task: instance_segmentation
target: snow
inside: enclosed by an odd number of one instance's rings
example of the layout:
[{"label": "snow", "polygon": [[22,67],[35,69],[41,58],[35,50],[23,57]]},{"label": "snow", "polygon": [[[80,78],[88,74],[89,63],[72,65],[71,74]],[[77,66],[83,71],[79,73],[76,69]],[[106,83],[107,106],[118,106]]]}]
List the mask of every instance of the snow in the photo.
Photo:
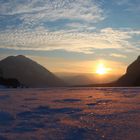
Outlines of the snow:
[{"label": "snow", "polygon": [[124,87],[126,88],[59,88],[37,89],[1,89],[0,92],[0,140],[13,140],[17,139],[24,140],[125,140],[123,139],[132,140],[140,140],[140,88],[130,88]]},{"label": "snow", "polygon": [[0,85],[0,89],[5,89],[6,87],[4,85]]}]

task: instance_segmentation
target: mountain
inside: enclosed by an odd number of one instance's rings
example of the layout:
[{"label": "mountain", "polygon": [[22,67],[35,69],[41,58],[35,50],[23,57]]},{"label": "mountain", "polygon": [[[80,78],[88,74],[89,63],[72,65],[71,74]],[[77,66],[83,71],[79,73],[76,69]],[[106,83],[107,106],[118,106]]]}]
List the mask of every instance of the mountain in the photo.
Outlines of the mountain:
[{"label": "mountain", "polygon": [[96,84],[82,85],[80,86],[84,87],[124,87],[126,86],[131,87],[136,86],[140,86],[140,55],[134,62],[127,67],[126,73],[117,80],[113,82],[107,83],[103,83],[99,84],[101,83],[97,84],[99,83]]},{"label": "mountain", "polygon": [[129,65],[127,69],[126,74],[119,78],[115,83],[116,85],[121,86],[140,86],[140,55],[133,63]]},{"label": "mountain", "polygon": [[37,88],[38,87],[44,87],[65,86],[65,83],[60,79],[52,73],[42,66],[34,61],[22,55],[17,55],[19,56],[10,56],[0,61],[0,72],[3,78],[8,79],[16,79],[23,85],[27,87]]},{"label": "mountain", "polygon": [[89,77],[86,75],[77,75],[73,76],[69,76],[61,77],[60,75],[61,79],[62,79],[67,83],[72,86],[75,85],[84,85],[88,84],[95,83],[94,78],[93,79]]},{"label": "mountain", "polygon": [[18,80],[16,79],[6,79],[2,77],[0,77],[0,88],[4,86],[5,87],[11,88],[15,88],[22,87],[22,86]]},{"label": "mountain", "polygon": [[76,73],[55,73],[56,75],[62,79],[71,86],[75,86],[76,84],[76,86],[81,85],[88,85],[92,83],[96,84],[103,83],[108,83],[114,81],[118,79],[119,75],[111,74],[106,75],[108,76],[100,76],[96,74],[92,73],[80,73],[82,74]]}]

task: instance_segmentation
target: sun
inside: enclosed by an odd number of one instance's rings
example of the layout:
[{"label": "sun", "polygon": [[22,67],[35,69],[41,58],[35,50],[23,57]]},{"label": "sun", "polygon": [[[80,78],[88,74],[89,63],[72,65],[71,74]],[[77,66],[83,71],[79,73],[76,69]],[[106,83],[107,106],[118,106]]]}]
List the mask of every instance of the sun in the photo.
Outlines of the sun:
[{"label": "sun", "polygon": [[108,71],[108,67],[107,69],[103,63],[99,63],[101,64],[98,64],[96,71],[96,74],[103,75],[107,73]]}]

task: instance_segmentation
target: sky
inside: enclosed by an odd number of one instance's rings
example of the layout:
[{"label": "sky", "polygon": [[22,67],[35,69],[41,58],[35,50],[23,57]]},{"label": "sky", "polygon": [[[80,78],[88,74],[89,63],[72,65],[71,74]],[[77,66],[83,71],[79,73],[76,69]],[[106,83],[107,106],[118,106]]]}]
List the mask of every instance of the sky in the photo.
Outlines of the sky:
[{"label": "sky", "polygon": [[0,0],[0,59],[10,55],[14,55],[23,54],[33,59],[53,72],[83,73],[94,73],[97,65],[100,62],[104,63],[106,67],[110,69],[110,73],[114,73],[123,74],[129,64],[135,60],[140,53],[140,5],[140,0]]}]

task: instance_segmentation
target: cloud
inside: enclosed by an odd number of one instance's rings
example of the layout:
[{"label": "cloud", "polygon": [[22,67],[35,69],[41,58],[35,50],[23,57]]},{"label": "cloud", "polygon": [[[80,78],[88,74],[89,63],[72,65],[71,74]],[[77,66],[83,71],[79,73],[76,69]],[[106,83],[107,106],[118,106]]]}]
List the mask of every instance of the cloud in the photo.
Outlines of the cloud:
[{"label": "cloud", "polygon": [[123,8],[127,11],[132,12],[140,12],[140,4],[139,0],[118,0],[114,2],[116,3],[120,6],[125,6],[125,8]]},{"label": "cloud", "polygon": [[0,4],[0,13],[1,15],[10,16],[18,16],[18,17],[24,24],[35,25],[33,24],[37,25],[47,21],[54,21],[62,19],[76,20],[80,20],[82,21],[95,23],[104,19],[104,13],[102,9],[98,3],[93,0],[48,0],[24,0],[18,1],[19,0],[14,0],[12,1],[4,2]]},{"label": "cloud", "polygon": [[86,23],[87,24],[80,23],[76,22],[78,23],[72,22],[73,23],[69,23],[65,25],[71,29],[71,32],[73,28],[73,31],[94,31],[96,29],[95,26],[91,25]]},{"label": "cloud", "polygon": [[[0,30],[0,48],[3,48],[19,50],[44,50],[42,51],[62,50],[81,53],[90,54],[94,53],[94,48],[99,50],[104,49],[125,49],[125,51],[139,51],[139,42],[133,40],[135,36],[139,37],[140,33],[139,29],[137,31],[130,29],[119,29],[107,28],[99,29],[95,28],[95,24],[101,21],[106,18],[105,12],[99,2],[95,0],[19,0],[12,0],[14,1],[8,0],[10,1],[0,1],[0,16],[2,23],[0,29],[5,25],[5,20],[11,21],[7,19],[11,18],[13,20],[10,24],[8,21],[8,25],[4,30]],[[47,22],[50,22],[50,26],[55,29],[50,29]],[[59,28],[55,28],[54,22]],[[126,1],[122,2],[126,4]],[[18,23],[21,26],[17,26]],[[66,20],[65,22],[62,20]],[[62,28],[60,29],[60,25]]]},{"label": "cloud", "polygon": [[127,56],[125,55],[113,53],[112,53],[109,55],[114,57],[121,58],[127,58]]},{"label": "cloud", "polygon": [[106,28],[99,30],[101,31],[87,32],[78,32],[67,30],[63,30],[55,31],[51,32],[45,28],[39,27],[41,28],[36,28],[36,30],[23,29],[19,30],[11,30],[11,29],[1,32],[0,37],[0,48],[6,48],[18,50],[41,50],[45,51],[52,50],[63,50],[73,52],[77,52],[82,53],[89,54],[93,53],[94,49],[118,49],[126,51],[126,50],[137,51],[139,48],[134,47],[133,44],[134,42],[136,46],[136,41],[130,41],[132,40],[134,36],[138,36],[140,35],[140,31],[128,30],[119,30],[110,28]]},{"label": "cloud", "polygon": [[121,5],[128,4],[129,0],[118,0],[114,2],[117,3],[119,5]]}]

